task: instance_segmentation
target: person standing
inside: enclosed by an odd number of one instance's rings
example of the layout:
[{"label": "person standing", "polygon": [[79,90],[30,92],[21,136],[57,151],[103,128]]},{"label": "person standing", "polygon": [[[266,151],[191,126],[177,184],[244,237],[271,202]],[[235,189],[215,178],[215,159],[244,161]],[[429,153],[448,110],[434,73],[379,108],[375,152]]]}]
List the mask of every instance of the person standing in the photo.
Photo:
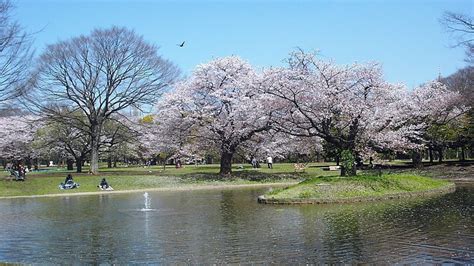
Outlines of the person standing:
[{"label": "person standing", "polygon": [[271,156],[268,156],[267,159],[268,168],[272,169],[273,167],[272,168],[273,161]]},{"label": "person standing", "polygon": [[25,168],[21,163],[18,166],[18,172],[19,178],[20,180],[24,180],[25,178],[25,173],[26,175]]},{"label": "person standing", "polygon": [[252,166],[254,169],[257,168],[257,161],[255,157],[253,157],[251,161]]}]

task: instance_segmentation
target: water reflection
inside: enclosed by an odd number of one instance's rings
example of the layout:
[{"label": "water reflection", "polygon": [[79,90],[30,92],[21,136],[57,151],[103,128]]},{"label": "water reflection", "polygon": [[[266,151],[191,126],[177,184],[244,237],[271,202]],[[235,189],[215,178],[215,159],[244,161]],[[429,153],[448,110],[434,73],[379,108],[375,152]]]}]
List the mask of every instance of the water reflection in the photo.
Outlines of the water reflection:
[{"label": "water reflection", "polygon": [[171,262],[186,263],[340,263],[473,263],[474,229],[473,222],[474,190],[472,185],[459,188],[454,193],[432,199],[349,205],[284,206],[261,205],[256,203],[256,197],[262,193],[262,189],[218,190],[183,192],[150,192],[148,199],[155,212],[137,212],[144,204],[143,193],[55,198],[0,200],[0,261],[27,263],[167,263]]},{"label": "water reflection", "polygon": [[[316,228],[324,230],[322,249],[318,250],[319,254],[318,259],[330,263],[340,262],[415,263],[439,263],[448,262],[461,263],[472,262],[472,252],[470,248],[474,246],[473,200],[472,187],[461,187],[454,193],[434,198],[422,200],[399,201],[371,204],[364,204],[342,205],[335,207],[312,208],[307,206],[300,209],[308,224],[313,222]],[[301,233],[309,237],[319,238],[312,229]],[[319,225],[313,220],[321,219],[326,228]]]}]

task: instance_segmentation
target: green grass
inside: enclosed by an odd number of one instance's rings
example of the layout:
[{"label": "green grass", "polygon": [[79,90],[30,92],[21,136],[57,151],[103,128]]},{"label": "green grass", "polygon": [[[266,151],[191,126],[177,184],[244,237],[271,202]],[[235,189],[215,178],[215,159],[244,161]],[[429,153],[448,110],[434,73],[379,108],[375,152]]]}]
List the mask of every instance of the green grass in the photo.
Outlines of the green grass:
[{"label": "green grass", "polygon": [[104,176],[110,185],[116,190],[133,190],[157,188],[168,188],[219,185],[257,184],[269,182],[278,182],[285,183],[299,181],[291,177],[283,178],[253,180],[240,178],[224,179],[207,179],[203,177],[191,178],[184,178],[176,176],[140,175],[109,175],[103,174],[99,176],[88,176],[82,175],[74,177],[74,181],[80,184],[79,189],[61,190],[57,186],[64,181],[64,177],[55,176],[53,177],[28,177],[25,182],[8,181],[4,180],[0,181],[0,197],[38,195],[89,192],[93,192],[98,191],[97,185]]},{"label": "green grass", "polygon": [[325,176],[311,177],[300,183],[287,188],[274,190],[266,195],[267,198],[284,199],[316,199],[332,200],[365,197],[376,197],[407,192],[420,192],[440,188],[448,185],[449,182],[437,179],[433,179],[415,174],[407,173],[399,174],[386,174],[381,176],[369,175],[360,175],[353,177]]},{"label": "green grass", "polygon": [[[425,190],[442,186],[446,182],[439,180],[435,180],[423,177],[417,174],[408,174],[386,175],[379,177],[366,174],[351,178],[339,178],[339,171],[323,171],[321,167],[335,164],[334,163],[310,163],[304,172],[295,172],[293,164],[278,163],[273,165],[273,169],[268,169],[264,163],[260,169],[254,169],[248,164],[234,164],[232,176],[228,177],[219,176],[219,165],[215,164],[209,165],[187,165],[179,169],[168,165],[164,171],[162,166],[140,167],[128,167],[108,168],[101,164],[100,174],[95,176],[88,174],[88,168],[84,167],[85,173],[79,174],[61,167],[47,168],[43,171],[28,173],[26,182],[8,181],[5,177],[9,176],[7,172],[0,172],[0,197],[91,192],[98,192],[97,185],[104,176],[115,190],[132,190],[158,188],[192,187],[214,185],[226,185],[297,182],[305,179],[305,181],[286,190],[279,189],[272,192],[271,196],[277,198],[323,198],[369,196],[383,195],[390,193]],[[72,174],[76,182],[80,184],[80,188],[72,190],[59,190],[58,185],[63,182],[68,173]]]},{"label": "green grass", "polygon": [[[155,188],[192,187],[196,186],[221,185],[256,184],[281,182],[279,183],[297,182],[309,177],[317,175],[334,175],[334,171],[323,171],[320,166],[331,164],[329,163],[314,163],[309,166],[304,173],[295,173],[293,164],[274,164],[272,169],[268,169],[266,165],[262,164],[262,168],[254,169],[249,165],[243,165],[243,170],[238,163],[234,165],[232,176],[225,178],[219,175],[219,165],[187,165],[179,169],[168,165],[164,171],[162,166],[142,167],[130,167],[108,168],[101,168],[99,175],[93,176],[87,173],[88,168],[84,166],[84,173],[79,174],[60,167],[54,167],[46,168],[41,171],[28,173],[26,182],[9,181],[5,178],[10,174],[6,172],[0,172],[0,197],[72,193],[87,192],[94,192],[98,191],[97,185],[104,176],[110,185],[116,190],[131,190]],[[79,189],[67,190],[59,190],[58,186],[70,172],[74,176],[74,181],[80,184]]]}]

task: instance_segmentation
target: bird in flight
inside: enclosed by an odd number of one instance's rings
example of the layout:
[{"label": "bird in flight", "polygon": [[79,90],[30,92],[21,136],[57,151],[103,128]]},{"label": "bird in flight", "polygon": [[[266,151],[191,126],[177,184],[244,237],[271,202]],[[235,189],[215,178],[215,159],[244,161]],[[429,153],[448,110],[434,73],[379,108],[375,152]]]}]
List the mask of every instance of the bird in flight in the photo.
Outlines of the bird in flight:
[{"label": "bird in flight", "polygon": [[184,40],[181,44],[177,44],[177,46],[182,47],[184,47],[185,42]]}]

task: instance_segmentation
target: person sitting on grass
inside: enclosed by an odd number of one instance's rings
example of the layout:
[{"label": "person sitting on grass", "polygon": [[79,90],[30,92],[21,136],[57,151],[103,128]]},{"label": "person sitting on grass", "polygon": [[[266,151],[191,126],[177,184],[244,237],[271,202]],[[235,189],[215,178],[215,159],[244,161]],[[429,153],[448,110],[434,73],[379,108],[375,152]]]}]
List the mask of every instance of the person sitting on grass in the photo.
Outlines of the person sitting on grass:
[{"label": "person sitting on grass", "polygon": [[112,190],[114,189],[110,186],[109,185],[104,177],[101,181],[99,186],[98,187],[102,190]]},{"label": "person sitting on grass", "polygon": [[64,184],[68,184],[68,181],[70,183],[74,183],[73,178],[71,174],[68,174],[65,180]]},{"label": "person sitting on grass", "polygon": [[65,180],[65,182],[60,184],[59,187],[61,189],[71,189],[78,188],[79,186],[79,184],[75,183],[71,174],[68,174]]}]

